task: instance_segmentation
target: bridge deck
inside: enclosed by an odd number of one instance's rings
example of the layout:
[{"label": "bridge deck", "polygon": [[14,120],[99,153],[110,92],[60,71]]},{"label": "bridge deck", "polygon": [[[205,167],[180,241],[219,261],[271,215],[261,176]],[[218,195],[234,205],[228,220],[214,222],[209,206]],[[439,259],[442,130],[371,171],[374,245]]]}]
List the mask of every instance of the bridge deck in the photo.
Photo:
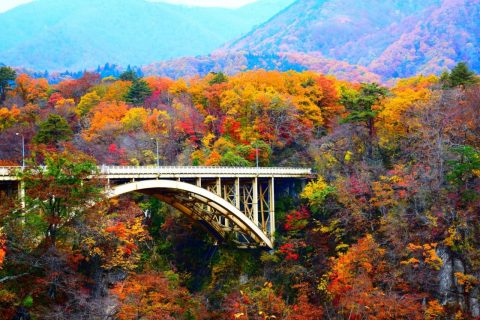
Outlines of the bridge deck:
[{"label": "bridge deck", "polygon": [[[163,167],[149,166],[101,166],[98,168],[101,176],[108,179],[141,179],[164,178],[216,178],[220,177],[237,178],[267,177],[280,178],[298,178],[307,177],[312,174],[312,170],[308,168],[278,167],[210,167],[188,166],[168,166]],[[13,181],[17,179],[14,171],[21,170],[21,167],[0,167],[0,180],[5,181]]]}]

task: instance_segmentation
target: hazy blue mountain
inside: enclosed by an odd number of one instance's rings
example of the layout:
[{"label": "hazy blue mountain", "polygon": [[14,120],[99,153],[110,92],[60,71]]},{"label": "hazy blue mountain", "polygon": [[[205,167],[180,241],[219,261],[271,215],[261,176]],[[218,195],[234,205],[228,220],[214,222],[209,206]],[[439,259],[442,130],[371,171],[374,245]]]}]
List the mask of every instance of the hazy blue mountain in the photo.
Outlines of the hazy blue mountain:
[{"label": "hazy blue mountain", "polygon": [[123,65],[139,65],[172,58],[207,54],[224,43],[244,34],[290,4],[294,0],[264,0],[236,9],[189,7],[139,0],[37,0],[31,3],[17,7],[0,15],[0,29],[2,33],[0,44],[0,62],[5,64],[40,70],[46,69],[53,70],[94,68],[107,62]]}]

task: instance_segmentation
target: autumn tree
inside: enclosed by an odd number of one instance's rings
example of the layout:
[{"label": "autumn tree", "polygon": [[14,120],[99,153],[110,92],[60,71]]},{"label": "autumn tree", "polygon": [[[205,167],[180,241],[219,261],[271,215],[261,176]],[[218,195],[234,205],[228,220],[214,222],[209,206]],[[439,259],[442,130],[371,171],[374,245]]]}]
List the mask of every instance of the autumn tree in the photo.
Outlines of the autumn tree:
[{"label": "autumn tree", "polygon": [[0,132],[12,126],[19,120],[21,112],[19,109],[14,106],[13,108],[9,109],[5,108],[7,107],[0,108]]},{"label": "autumn tree", "polygon": [[89,236],[83,239],[81,245],[83,254],[93,260],[99,261],[104,270],[118,270],[133,271],[138,268],[141,262],[141,254],[142,246],[150,237],[145,225],[143,212],[136,204],[126,199],[116,200],[111,200],[108,212],[104,215],[97,217],[96,225],[91,228]]},{"label": "autumn tree", "polygon": [[[18,173],[19,178],[26,191],[23,200],[0,209],[0,217],[3,231],[7,234],[7,246],[16,247],[6,257],[8,276],[2,278],[2,284],[9,288],[15,288],[17,304],[29,308],[21,311],[27,315],[49,317],[55,314],[56,308],[70,304],[71,308],[64,313],[66,317],[74,317],[77,312],[89,313],[92,309],[86,305],[87,295],[83,289],[86,284],[84,277],[77,273],[79,261],[83,258],[75,253],[75,243],[79,243],[84,235],[88,225],[87,218],[91,213],[92,204],[102,201],[103,186],[91,175],[95,175],[97,168],[94,160],[66,144],[61,151],[41,146],[33,150],[26,169]],[[90,313],[91,317],[96,317],[95,313]]]},{"label": "autumn tree", "polygon": [[405,140],[408,135],[408,131],[413,129],[410,127],[409,114],[413,106],[425,104],[429,102],[435,95],[433,89],[438,82],[437,76],[417,76],[411,78],[399,80],[395,86],[391,89],[391,95],[385,99],[383,108],[379,113],[377,126],[380,145],[385,148],[398,148],[401,139]]},{"label": "autumn tree", "polygon": [[124,130],[127,132],[131,131],[135,131],[143,128],[147,121],[148,115],[149,117],[148,111],[141,107],[137,107],[139,108],[133,108],[129,109],[121,121],[123,125]]},{"label": "autumn tree", "polygon": [[362,318],[389,319],[423,319],[419,297],[407,294],[402,296],[397,293],[382,290],[382,284],[383,276],[388,270],[388,263],[384,258],[385,250],[378,245],[370,234],[359,240],[358,243],[352,246],[347,253],[340,255],[332,269],[328,289],[332,297],[333,304],[337,307],[337,312],[347,317]]},{"label": "autumn tree", "polygon": [[18,96],[22,99],[23,104],[32,103],[37,103],[43,100],[46,101],[48,96],[49,85],[47,80],[42,78],[38,79],[34,79],[26,74],[19,74],[15,81],[15,88],[12,93]]},{"label": "autumn tree", "polygon": [[75,102],[79,102],[81,97],[87,93],[90,88],[99,83],[100,79],[100,75],[95,73],[85,72],[79,79],[67,80],[60,82],[57,86],[57,90],[61,93],[63,97],[67,98],[71,98],[75,100]]},{"label": "autumn tree", "polygon": [[148,272],[140,275],[132,275],[124,281],[118,284],[112,289],[112,293],[118,297],[120,304],[117,316],[120,320],[140,319],[163,320],[186,319],[207,319],[206,312],[199,302],[190,295],[186,289],[180,286],[178,276],[172,272],[168,272],[164,274],[152,272]]},{"label": "autumn tree", "polygon": [[122,130],[122,125],[121,121],[124,117],[128,110],[128,106],[123,102],[112,102],[106,101],[98,104],[91,112],[92,116],[89,129],[84,131],[83,134],[86,140],[90,141],[96,138],[114,136]]},{"label": "autumn tree", "polygon": [[[39,217],[37,221],[44,225],[43,233],[46,244],[55,246],[57,238],[61,229],[68,226],[69,221],[87,209],[93,201],[98,201],[101,197],[101,189],[98,181],[90,179],[91,174],[95,174],[97,169],[94,159],[78,152],[67,144],[63,151],[52,151],[43,147],[32,151],[32,160],[26,171],[21,173],[21,179],[27,190],[25,201],[27,206],[37,208],[30,215]],[[44,160],[41,164],[36,161],[37,157]]]},{"label": "autumn tree", "polygon": [[78,104],[76,112],[80,117],[84,117],[86,115],[100,102],[100,98],[96,92],[92,91],[93,92],[88,93],[81,97],[79,104]]}]

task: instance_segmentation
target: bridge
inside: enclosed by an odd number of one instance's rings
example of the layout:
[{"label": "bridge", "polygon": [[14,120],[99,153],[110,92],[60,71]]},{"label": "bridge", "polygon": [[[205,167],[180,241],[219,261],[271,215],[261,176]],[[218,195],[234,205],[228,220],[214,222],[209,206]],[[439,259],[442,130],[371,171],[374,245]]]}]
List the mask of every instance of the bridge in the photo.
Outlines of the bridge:
[{"label": "bridge", "polygon": [[[201,224],[215,237],[219,240],[228,238],[236,242],[241,247],[264,247],[273,248],[275,229],[275,185],[286,179],[305,180],[311,178],[312,170],[308,168],[238,167],[162,167],[102,166],[98,168],[100,178],[107,180],[107,197],[112,198],[133,192],[138,192],[153,196],[168,204]],[[4,185],[20,185],[15,172],[22,167],[0,167],[0,183]],[[25,192],[20,187],[19,192]]]}]

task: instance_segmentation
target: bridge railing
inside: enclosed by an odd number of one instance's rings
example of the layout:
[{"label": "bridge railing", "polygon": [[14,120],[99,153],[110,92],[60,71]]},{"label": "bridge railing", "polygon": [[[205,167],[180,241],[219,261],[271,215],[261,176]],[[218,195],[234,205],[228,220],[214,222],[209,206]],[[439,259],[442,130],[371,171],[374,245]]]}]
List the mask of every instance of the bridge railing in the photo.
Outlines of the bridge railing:
[{"label": "bridge railing", "polygon": [[[150,174],[159,175],[169,175],[176,174],[180,175],[191,174],[193,175],[198,174],[219,174],[236,175],[240,174],[247,175],[311,175],[313,171],[309,168],[277,167],[226,167],[214,166],[210,167],[192,166],[116,166],[100,166],[98,167],[100,175],[146,175]],[[22,169],[22,167],[0,167],[0,177],[11,177],[15,176],[15,172]]]},{"label": "bridge railing", "polygon": [[162,166],[158,167],[154,166],[144,166],[140,167],[130,166],[100,166],[100,173],[105,175],[126,174],[233,174],[231,175],[240,174],[249,174],[253,175],[258,174],[273,174],[271,175],[279,174],[308,175],[312,173],[310,168],[297,168],[287,167],[283,168],[279,167],[222,167],[218,166],[214,167],[188,166]]},{"label": "bridge railing", "polygon": [[20,170],[23,168],[20,166],[10,166],[8,167],[0,167],[0,176],[10,176],[14,175],[16,171]]}]

